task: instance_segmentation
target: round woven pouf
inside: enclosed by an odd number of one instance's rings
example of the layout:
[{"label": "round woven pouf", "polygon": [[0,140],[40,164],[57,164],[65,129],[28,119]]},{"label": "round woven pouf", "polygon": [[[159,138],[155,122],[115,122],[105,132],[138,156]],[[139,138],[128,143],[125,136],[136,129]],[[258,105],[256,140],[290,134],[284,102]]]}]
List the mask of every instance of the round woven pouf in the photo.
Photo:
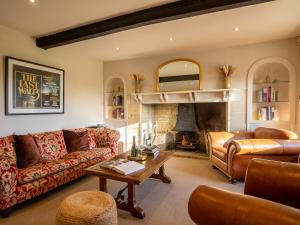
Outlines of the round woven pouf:
[{"label": "round woven pouf", "polygon": [[96,191],[85,191],[73,194],[64,199],[60,205],[57,212],[56,219],[56,225],[117,225],[117,212],[116,205],[115,201],[112,196],[104,192]]}]

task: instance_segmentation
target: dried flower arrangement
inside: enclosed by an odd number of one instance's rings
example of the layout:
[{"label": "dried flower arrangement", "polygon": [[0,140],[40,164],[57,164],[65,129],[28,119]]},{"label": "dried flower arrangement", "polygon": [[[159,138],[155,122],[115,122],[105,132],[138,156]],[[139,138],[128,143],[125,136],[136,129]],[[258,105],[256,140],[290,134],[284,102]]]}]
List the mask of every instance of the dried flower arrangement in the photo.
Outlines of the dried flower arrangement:
[{"label": "dried flower arrangement", "polygon": [[220,67],[219,65],[219,70],[224,76],[225,77],[231,76],[231,75],[235,70],[236,68],[231,65],[221,65]]},{"label": "dried flower arrangement", "polygon": [[143,76],[139,74],[132,74],[133,79],[134,77],[135,82],[139,81],[139,82],[143,80]]},{"label": "dried flower arrangement", "polygon": [[138,74],[132,74],[133,79],[134,77],[135,85],[135,91],[136,93],[140,93],[141,91],[141,81],[145,80],[144,79],[142,75]]}]

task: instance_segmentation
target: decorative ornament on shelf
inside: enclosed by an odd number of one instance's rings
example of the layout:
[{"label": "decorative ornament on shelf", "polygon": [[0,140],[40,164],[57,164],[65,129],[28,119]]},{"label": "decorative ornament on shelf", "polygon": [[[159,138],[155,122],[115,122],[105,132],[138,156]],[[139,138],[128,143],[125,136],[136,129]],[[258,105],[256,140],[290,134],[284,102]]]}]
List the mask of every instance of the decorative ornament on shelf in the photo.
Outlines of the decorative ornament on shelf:
[{"label": "decorative ornament on shelf", "polygon": [[219,65],[219,70],[224,76],[224,88],[226,89],[230,89],[231,85],[231,75],[235,70],[236,68],[231,65],[221,65],[220,67]]},{"label": "decorative ornament on shelf", "polygon": [[135,84],[135,93],[140,93],[141,91],[141,82],[144,80],[142,75],[138,74],[133,74],[132,77],[134,78]]}]

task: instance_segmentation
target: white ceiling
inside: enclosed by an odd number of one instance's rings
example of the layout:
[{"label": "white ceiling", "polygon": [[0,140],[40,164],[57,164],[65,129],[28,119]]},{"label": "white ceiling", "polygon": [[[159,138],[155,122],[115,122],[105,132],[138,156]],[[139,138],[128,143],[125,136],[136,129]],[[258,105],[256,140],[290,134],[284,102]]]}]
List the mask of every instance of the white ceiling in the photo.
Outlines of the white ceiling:
[{"label": "white ceiling", "polygon": [[[76,51],[104,60],[115,60],[129,58],[150,56],[192,51],[203,51],[239,45],[255,43],[300,36],[300,0],[279,0],[272,2],[192,17],[174,21],[151,25],[117,33],[60,47],[59,48]],[[35,5],[30,4],[28,0],[0,0],[0,24],[23,32],[31,36],[38,36],[55,32],[68,28],[141,9],[165,3],[171,1],[153,0],[87,0],[38,0]],[[239,27],[239,31],[235,32],[234,27]],[[168,40],[172,36],[174,41]]]}]

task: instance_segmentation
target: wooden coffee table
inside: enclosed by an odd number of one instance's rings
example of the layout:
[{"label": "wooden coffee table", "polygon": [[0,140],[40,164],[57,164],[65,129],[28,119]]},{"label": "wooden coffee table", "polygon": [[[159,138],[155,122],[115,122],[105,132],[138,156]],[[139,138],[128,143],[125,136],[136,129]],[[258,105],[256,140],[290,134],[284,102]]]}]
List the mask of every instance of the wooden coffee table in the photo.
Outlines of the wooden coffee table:
[{"label": "wooden coffee table", "polygon": [[[99,187],[100,191],[107,192],[107,179],[111,179],[128,183],[128,186],[120,190],[115,200],[118,208],[129,212],[135,217],[142,219],[145,217],[145,211],[137,205],[136,200],[135,185],[139,185],[147,179],[150,178],[158,179],[165,183],[171,183],[171,179],[165,175],[164,163],[172,156],[172,152],[161,151],[154,159],[152,156],[148,156],[148,157],[145,161],[141,162],[145,165],[145,169],[136,172],[129,175],[123,175],[108,169],[100,167],[99,163],[86,169],[85,170],[87,174],[95,175],[99,177]],[[128,152],[126,152],[115,157],[114,159],[121,158],[127,158]],[[128,190],[128,196],[127,200],[124,200],[124,196],[123,194],[126,189]]]}]

